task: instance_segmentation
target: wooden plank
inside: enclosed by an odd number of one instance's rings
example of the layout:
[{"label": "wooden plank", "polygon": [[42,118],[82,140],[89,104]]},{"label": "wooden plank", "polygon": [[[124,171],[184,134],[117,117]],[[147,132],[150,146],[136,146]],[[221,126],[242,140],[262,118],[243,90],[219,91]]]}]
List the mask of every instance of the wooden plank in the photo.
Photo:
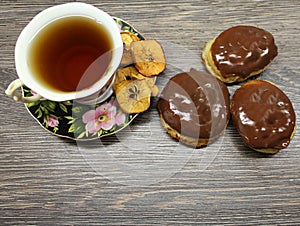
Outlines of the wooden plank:
[{"label": "wooden plank", "polygon": [[[78,225],[99,224],[168,224],[213,224],[281,224],[296,225],[300,223],[300,156],[299,151],[300,147],[299,130],[288,148],[273,156],[266,156],[256,153],[245,147],[231,122],[220,141],[220,146],[204,149],[195,150],[179,145],[166,134],[160,125],[156,108],[157,98],[153,100],[151,110],[141,115],[122,133],[82,146],[73,141],[56,137],[43,130],[28,113],[22,104],[15,103],[3,94],[9,82],[17,77],[14,66],[14,46],[20,32],[35,14],[52,5],[65,2],[46,0],[42,1],[32,0],[15,1],[5,0],[0,2],[0,74],[1,78],[0,91],[1,98],[0,105],[0,221],[1,225],[8,224]],[[111,1],[85,1],[129,22],[133,25],[148,39],[156,39],[164,43],[169,50],[169,64],[166,71],[157,81],[160,88],[178,71],[192,67],[205,70],[200,59],[201,50],[205,43],[225,29],[238,24],[247,24],[261,27],[271,32],[274,36],[280,53],[270,67],[261,77],[274,82],[290,97],[298,116],[300,104],[300,58],[299,51],[300,4],[297,0],[277,1],[253,1],[249,0],[231,1],[220,0],[212,1],[144,1],[136,0],[130,1]],[[92,168],[92,159],[86,154],[93,154],[100,164],[100,168]],[[229,86],[231,94],[239,85]]]}]

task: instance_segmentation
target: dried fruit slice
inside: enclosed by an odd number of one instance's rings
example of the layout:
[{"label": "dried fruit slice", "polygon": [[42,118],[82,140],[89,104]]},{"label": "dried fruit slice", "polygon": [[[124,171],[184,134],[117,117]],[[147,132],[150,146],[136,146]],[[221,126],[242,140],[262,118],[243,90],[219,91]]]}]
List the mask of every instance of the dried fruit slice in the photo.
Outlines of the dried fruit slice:
[{"label": "dried fruit slice", "polygon": [[144,77],[144,78],[146,81],[149,87],[152,88],[155,84],[156,78],[154,77]]},{"label": "dried fruit slice", "polygon": [[121,61],[121,65],[124,66],[125,66],[133,64],[134,60],[133,62],[133,58],[130,50],[126,50],[124,47],[122,58]]},{"label": "dried fruit slice", "polygon": [[126,31],[122,31],[121,34],[120,32],[122,40],[125,45],[125,46],[129,51],[130,47],[130,44],[133,42],[138,41],[140,40],[137,35],[134,34],[130,32]]},{"label": "dried fruit slice", "polygon": [[132,56],[134,60],[135,67],[137,68],[139,72],[145,76],[155,76],[160,74],[164,70],[166,66],[166,62],[164,52],[162,46],[155,40],[141,40],[143,41],[132,42],[131,44],[131,48]]},{"label": "dried fruit slice", "polygon": [[124,81],[129,80],[140,79],[144,79],[145,77],[138,72],[137,69],[133,66],[129,66],[127,67],[118,69],[116,73],[116,77],[113,86],[113,90],[116,90],[117,86],[118,86]]},{"label": "dried fruit slice", "polygon": [[145,111],[150,107],[150,103],[151,89],[148,85],[146,81],[147,80],[126,80],[128,81],[124,81],[117,87],[116,92],[116,97],[119,104],[123,111],[129,113],[129,114],[136,113],[140,113]]},{"label": "dried fruit slice", "polygon": [[141,80],[142,79],[146,80],[147,83],[150,88],[152,88],[155,84],[156,77],[146,77],[139,73],[135,67],[133,66],[127,66],[129,67],[122,68],[117,70],[116,75],[116,77],[113,86],[113,90],[116,90],[117,86],[124,81],[129,80],[133,80],[137,79]]},{"label": "dried fruit slice", "polygon": [[158,96],[159,92],[159,88],[155,85],[153,85],[151,89],[151,96],[155,97]]},{"label": "dried fruit slice", "polygon": [[124,45],[123,50],[123,56],[121,61],[121,65],[129,65],[133,63],[133,59],[130,48],[130,44],[133,42],[139,41],[140,39],[134,34],[130,32],[126,31],[122,31],[120,34]]}]

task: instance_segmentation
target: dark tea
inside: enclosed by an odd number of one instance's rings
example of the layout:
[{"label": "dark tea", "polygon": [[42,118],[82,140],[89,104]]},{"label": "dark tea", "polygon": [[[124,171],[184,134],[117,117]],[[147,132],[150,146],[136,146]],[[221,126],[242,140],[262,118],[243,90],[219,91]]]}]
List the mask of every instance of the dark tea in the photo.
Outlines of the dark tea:
[{"label": "dark tea", "polygon": [[109,65],[112,58],[112,42],[109,34],[103,26],[92,19],[80,16],[71,16],[58,19],[45,26],[33,39],[30,45],[30,49],[28,59],[28,64],[37,80],[47,86],[63,92],[68,92],[85,89],[97,82],[105,72]]}]

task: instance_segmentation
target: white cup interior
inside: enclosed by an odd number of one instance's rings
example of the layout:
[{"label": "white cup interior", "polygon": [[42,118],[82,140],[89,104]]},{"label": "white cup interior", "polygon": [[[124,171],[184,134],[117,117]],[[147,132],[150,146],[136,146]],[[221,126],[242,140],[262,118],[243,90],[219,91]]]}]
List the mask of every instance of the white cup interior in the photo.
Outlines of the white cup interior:
[{"label": "white cup interior", "polygon": [[[91,5],[83,3],[77,3],[73,2],[55,6],[48,8],[36,15],[22,31],[17,41],[15,49],[15,62],[18,75],[24,84],[46,98],[55,101],[64,101],[86,97],[100,91],[114,74],[120,63],[123,52],[123,44],[118,27],[113,18],[103,11]],[[78,91],[66,92],[56,90],[46,87],[35,79],[28,65],[28,59],[29,44],[38,32],[44,27],[53,21],[60,18],[70,16],[81,16],[90,18],[95,20],[107,29],[107,31],[111,38],[113,48],[112,53],[112,59],[104,75],[94,84],[90,87]]]}]

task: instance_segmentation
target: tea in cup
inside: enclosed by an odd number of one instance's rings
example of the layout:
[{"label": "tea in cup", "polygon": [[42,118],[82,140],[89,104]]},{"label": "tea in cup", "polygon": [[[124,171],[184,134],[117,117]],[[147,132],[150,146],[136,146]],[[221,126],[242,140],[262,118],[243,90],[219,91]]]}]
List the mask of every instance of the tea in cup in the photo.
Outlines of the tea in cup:
[{"label": "tea in cup", "polygon": [[[121,38],[119,29],[113,18],[103,11],[89,4],[74,2],[51,7],[43,11],[34,17],[21,33],[17,41],[15,49],[15,61],[17,73],[19,77],[8,86],[6,94],[13,97],[17,101],[26,102],[30,102],[38,100],[42,97],[53,101],[80,100],[87,98],[91,96],[96,97],[99,102],[107,97],[109,92],[111,92],[111,85],[114,79],[114,74],[120,64],[123,52],[123,43]],[[31,97],[24,97],[16,90],[24,85],[38,93]]]}]

